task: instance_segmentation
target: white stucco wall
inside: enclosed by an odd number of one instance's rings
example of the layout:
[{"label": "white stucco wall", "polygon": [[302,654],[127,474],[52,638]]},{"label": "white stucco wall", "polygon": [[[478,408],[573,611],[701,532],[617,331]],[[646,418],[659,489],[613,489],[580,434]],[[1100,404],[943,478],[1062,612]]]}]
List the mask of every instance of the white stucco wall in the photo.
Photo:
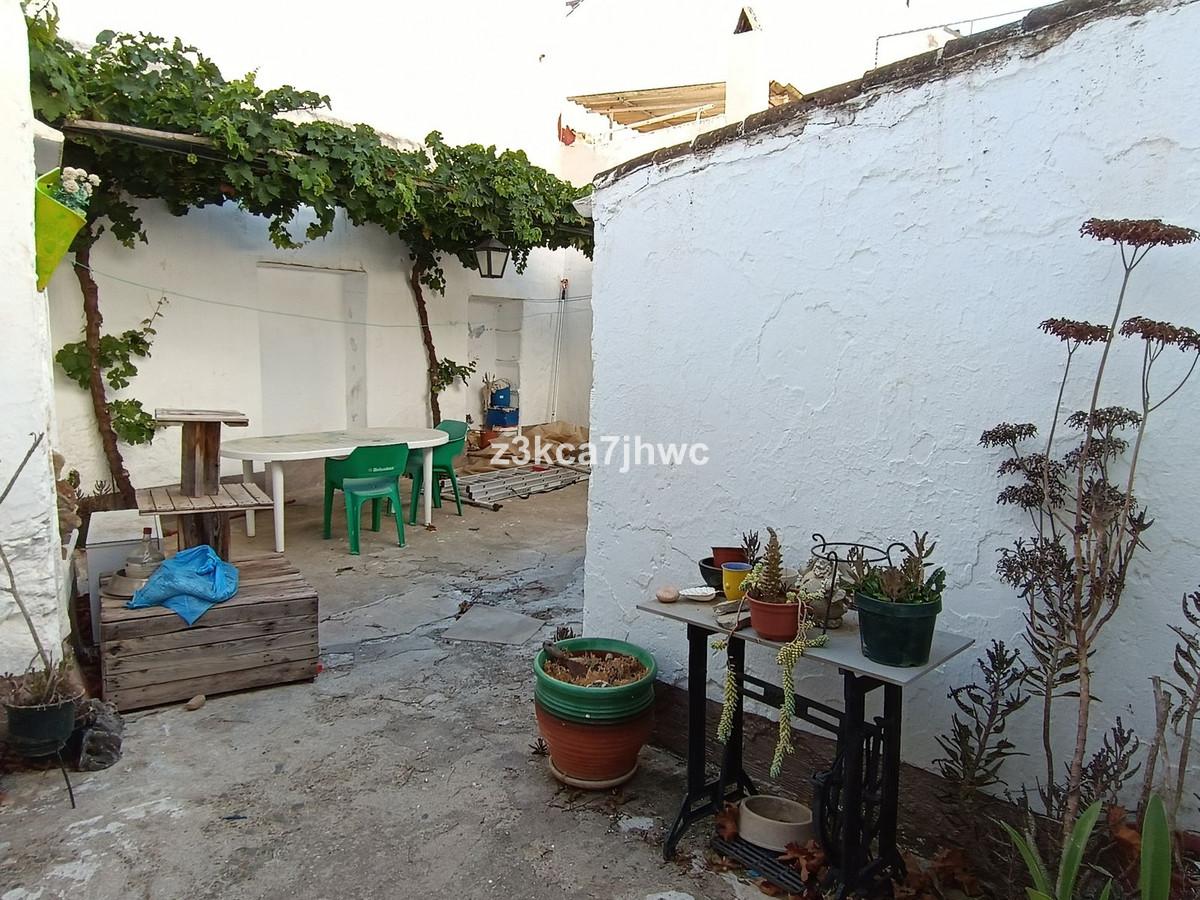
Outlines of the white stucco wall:
[{"label": "white stucco wall", "polygon": [[[1051,315],[1107,322],[1121,273],[1115,249],[1078,237],[1079,224],[1089,217],[1156,217],[1193,226],[1200,224],[1200,119],[1194,113],[1200,78],[1193,62],[1200,3],[1184,2],[1133,17],[1098,18],[1055,46],[1013,45],[998,62],[912,87],[888,86],[775,131],[603,183],[596,199],[593,433],[709,443],[710,464],[617,472],[601,466],[591,480],[585,590],[585,631],[631,639],[652,649],[668,682],[684,683],[686,655],[683,627],[637,612],[633,606],[663,583],[696,583],[695,561],[747,528],[778,527],[789,564],[806,560],[810,534],[884,542],[929,528],[950,584],[939,627],[975,637],[979,651],[993,637],[1017,643],[1023,627],[1018,599],[995,575],[996,550],[1027,530],[1017,511],[995,506],[997,453],[977,446],[981,430],[1001,421],[1046,421],[1062,360],[1058,343],[1036,330]],[[1200,584],[1196,407],[1199,382],[1153,420],[1141,461],[1139,492],[1156,519],[1120,610],[1098,647],[1095,734],[1121,716],[1146,736],[1153,726],[1149,676],[1166,673],[1180,596]],[[1126,311],[1196,326],[1200,248],[1156,249],[1136,273]],[[951,713],[946,690],[973,677],[975,654],[968,652],[908,691],[904,757],[928,766]],[[1102,402],[1137,405],[1140,348],[1121,343]],[[799,690],[833,700],[837,678],[801,663]],[[1011,735],[1031,751],[1037,744],[1032,706]],[[1013,760],[1007,774],[1033,782],[1037,761]],[[758,652],[751,668],[773,674],[773,659]],[[1082,382],[1074,382],[1070,402],[1086,406]]]},{"label": "white stucco wall", "polygon": [[[524,303],[521,340],[521,421],[524,426],[559,420],[586,426],[589,416],[588,400],[591,389],[591,314],[590,281],[591,263],[581,254],[572,251],[566,258],[567,299],[561,303],[544,300]],[[560,295],[557,290],[548,295],[551,299]]]},{"label": "white stucco wall", "polygon": [[[47,432],[44,440],[0,510],[0,538],[13,564],[19,587],[45,643],[56,650],[61,636],[57,611],[58,583],[61,567],[53,482],[49,457],[53,424],[46,298],[36,291],[34,269],[34,134],[28,82],[28,60],[22,16],[17,2],[0,3],[0,123],[0,170],[5,176],[0,181],[0,329],[5,345],[0,360],[0,488],[26,453],[35,432]],[[23,671],[34,655],[34,646],[21,615],[7,591],[0,591],[0,672]]]},{"label": "white stucco wall", "polygon": [[[164,292],[128,283],[165,288],[168,301],[149,359],[139,362],[139,374],[129,389],[111,393],[111,397],[137,397],[149,411],[157,407],[235,408],[249,414],[252,424],[231,437],[342,426],[364,416],[368,425],[423,424],[427,421],[425,359],[408,279],[408,255],[404,244],[375,227],[355,228],[340,220],[333,234],[294,251],[279,251],[267,241],[266,221],[229,206],[194,210],[182,218],[172,217],[161,203],[147,202],[141,207],[150,243],[128,250],[104,236],[92,252],[107,334],[138,326]],[[542,298],[555,296],[568,252],[535,251],[523,275],[510,268],[502,280],[484,280],[452,259],[445,260],[448,283],[444,296],[425,291],[438,354],[463,362],[468,361],[467,302],[473,294]],[[61,449],[88,485],[107,474],[87,394],[55,370]],[[150,446],[124,447],[125,460],[136,485],[177,482],[180,429],[165,429]],[[82,326],[81,295],[72,270],[64,264],[50,284],[54,349],[79,338]],[[441,396],[443,417],[460,419],[468,410],[468,391],[458,384]],[[225,474],[240,472],[239,463],[225,462]]]},{"label": "white stucco wall", "polygon": [[561,345],[557,374],[558,390],[554,411],[557,419],[580,425],[588,425],[590,418],[590,399],[593,378],[592,313],[592,262],[577,252],[568,258],[564,274],[568,281],[568,296],[575,299],[564,306]]}]

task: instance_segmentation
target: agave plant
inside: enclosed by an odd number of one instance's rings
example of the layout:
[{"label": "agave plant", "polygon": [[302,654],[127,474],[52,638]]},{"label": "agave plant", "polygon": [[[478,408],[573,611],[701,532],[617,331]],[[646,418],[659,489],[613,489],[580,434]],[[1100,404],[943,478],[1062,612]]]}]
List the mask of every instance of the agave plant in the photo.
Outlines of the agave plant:
[{"label": "agave plant", "polygon": [[[1056,877],[1052,881],[1032,839],[1023,836],[1006,823],[1001,823],[1025,863],[1034,886],[1026,889],[1029,900],[1074,900],[1086,848],[1103,805],[1098,801],[1088,807],[1078,818],[1063,849]],[[1169,900],[1172,879],[1171,864],[1171,839],[1164,802],[1155,794],[1148,803],[1142,829],[1139,886],[1139,900]],[[1106,883],[1099,896],[1099,900],[1109,900],[1113,886],[1111,880]]]}]

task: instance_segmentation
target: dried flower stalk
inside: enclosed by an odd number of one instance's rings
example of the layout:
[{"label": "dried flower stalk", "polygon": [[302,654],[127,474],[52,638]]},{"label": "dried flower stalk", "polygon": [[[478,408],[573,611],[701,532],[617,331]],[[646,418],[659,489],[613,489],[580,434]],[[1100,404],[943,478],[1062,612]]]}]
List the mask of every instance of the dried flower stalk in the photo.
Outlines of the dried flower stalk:
[{"label": "dried flower stalk", "polygon": [[[1139,317],[1122,319],[1131,276],[1153,247],[1189,244],[1200,238],[1196,231],[1155,220],[1090,220],[1082,225],[1081,234],[1118,245],[1124,273],[1108,325],[1055,317],[1041,323],[1041,330],[1063,342],[1066,356],[1049,430],[1039,450],[1026,450],[1024,443],[1039,436],[1033,423],[1004,423],[983,433],[980,444],[1009,451],[998,467],[1001,475],[1017,477],[998,494],[997,502],[1026,510],[1033,533],[1002,550],[997,572],[1025,601],[1026,642],[1032,654],[1026,688],[1040,699],[1045,781],[1038,786],[1045,813],[1060,821],[1064,843],[1083,804],[1128,779],[1138,769],[1133,757],[1139,744],[1131,731],[1118,724],[1089,756],[1088,737],[1092,696],[1092,658],[1098,635],[1119,607],[1131,561],[1151,521],[1134,492],[1140,454],[1150,415],[1180,391],[1200,361],[1200,332]],[[1116,337],[1120,336],[1143,341],[1141,408],[1102,407],[1099,399]],[[1066,389],[1080,349],[1101,345],[1087,407],[1064,417]],[[1065,781],[1056,759],[1053,729],[1055,700],[1072,697],[1074,742],[1066,765]],[[1185,375],[1167,391],[1151,391],[1154,365],[1169,346],[1193,357]],[[1079,435],[1065,453],[1055,452],[1060,421]],[[1112,471],[1113,464],[1131,448],[1128,471],[1122,478]]]}]

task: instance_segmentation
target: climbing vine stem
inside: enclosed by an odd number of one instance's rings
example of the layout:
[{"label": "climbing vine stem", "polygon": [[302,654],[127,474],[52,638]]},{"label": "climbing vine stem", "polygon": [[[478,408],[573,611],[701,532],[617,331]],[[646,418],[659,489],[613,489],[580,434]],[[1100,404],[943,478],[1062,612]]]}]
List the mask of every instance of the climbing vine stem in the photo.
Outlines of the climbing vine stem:
[{"label": "climbing vine stem", "polygon": [[[363,124],[345,125],[319,116],[329,105],[328,96],[287,86],[263,90],[252,73],[230,80],[197,47],[151,35],[103,31],[84,49],[59,36],[59,20],[53,4],[25,4],[32,104],[38,119],[65,132],[63,163],[85,169],[102,179],[89,204],[86,225],[73,244],[85,315],[85,342],[63,349],[71,378],[89,390],[105,457],[119,490],[131,503],[133,491],[118,442],[150,438],[144,411],[136,400],[108,401],[105,388],[122,387],[140,345],[130,332],[105,336],[100,330],[99,289],[88,268],[92,245],[107,232],[128,249],[148,241],[139,201],[160,200],[174,216],[199,207],[232,203],[249,213],[266,217],[268,237],[277,248],[293,248],[331,233],[340,218],[352,225],[375,225],[406,244],[427,362],[430,409],[435,422],[441,419],[436,395],[470,367],[437,358],[421,286],[442,294],[448,286],[442,260],[452,256],[468,269],[476,268],[474,248],[486,238],[500,238],[511,250],[514,271],[523,272],[533,248],[573,248],[591,254],[591,225],[571,204],[591,188],[577,188],[531,163],[523,152],[472,144],[450,147],[435,130],[417,147],[405,146]],[[118,357],[106,367],[105,351]]]}]

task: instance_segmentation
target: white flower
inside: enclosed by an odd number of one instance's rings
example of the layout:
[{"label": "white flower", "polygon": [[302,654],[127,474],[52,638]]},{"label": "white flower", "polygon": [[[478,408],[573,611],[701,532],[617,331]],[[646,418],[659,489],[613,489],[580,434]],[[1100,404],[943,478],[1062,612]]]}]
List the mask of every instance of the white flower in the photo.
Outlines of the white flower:
[{"label": "white flower", "polygon": [[73,181],[65,181],[63,184],[63,188],[67,193],[74,194],[79,191],[79,185]]},{"label": "white flower", "polygon": [[93,174],[87,176],[87,181],[93,186],[99,186],[101,182],[100,176]]},{"label": "white flower", "polygon": [[65,181],[67,179],[74,180],[81,174],[80,170],[73,167],[65,167],[62,172],[62,176]]}]

